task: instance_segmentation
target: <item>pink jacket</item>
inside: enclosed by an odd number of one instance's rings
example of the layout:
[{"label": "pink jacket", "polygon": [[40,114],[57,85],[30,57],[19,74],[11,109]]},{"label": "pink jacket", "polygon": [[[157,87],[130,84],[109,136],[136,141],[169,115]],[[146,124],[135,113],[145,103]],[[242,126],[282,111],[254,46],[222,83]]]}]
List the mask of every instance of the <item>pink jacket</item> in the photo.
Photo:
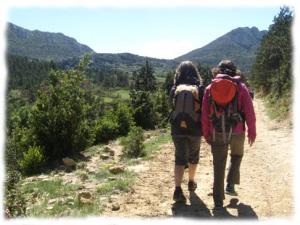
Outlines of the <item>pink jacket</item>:
[{"label": "pink jacket", "polygon": [[[256,137],[256,118],[255,114],[252,100],[249,94],[248,88],[247,88],[245,84],[241,83],[240,83],[238,87],[239,87],[238,94],[238,109],[245,114],[245,121],[247,125],[248,131],[247,129],[248,137],[248,138],[254,140]],[[205,90],[205,91],[202,103],[202,119],[201,117],[203,135],[207,141],[212,135],[213,130],[212,127],[212,123],[209,118],[210,114],[210,105],[209,101],[210,97],[210,89],[211,85],[208,85]],[[243,122],[239,122],[233,129],[233,133],[238,134],[245,132],[245,123]],[[218,75],[214,78],[218,79]]]}]

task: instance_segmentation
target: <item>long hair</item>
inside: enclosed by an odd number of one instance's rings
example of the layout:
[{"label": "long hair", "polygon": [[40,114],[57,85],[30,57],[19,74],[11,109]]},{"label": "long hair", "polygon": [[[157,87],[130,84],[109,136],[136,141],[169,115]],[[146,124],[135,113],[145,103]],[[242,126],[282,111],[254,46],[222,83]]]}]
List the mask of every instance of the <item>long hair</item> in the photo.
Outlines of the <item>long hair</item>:
[{"label": "long hair", "polygon": [[195,85],[199,85],[202,84],[202,79],[199,72],[198,71],[196,66],[190,61],[184,61],[180,63],[181,64],[177,67],[176,72],[174,78],[174,85],[185,84]]}]

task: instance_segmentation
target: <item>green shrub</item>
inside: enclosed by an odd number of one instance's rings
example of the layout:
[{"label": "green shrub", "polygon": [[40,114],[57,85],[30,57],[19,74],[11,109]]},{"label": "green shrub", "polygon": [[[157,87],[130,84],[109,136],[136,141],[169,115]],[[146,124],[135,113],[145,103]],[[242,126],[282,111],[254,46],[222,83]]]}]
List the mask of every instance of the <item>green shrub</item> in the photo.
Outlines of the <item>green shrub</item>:
[{"label": "green shrub", "polygon": [[108,114],[101,118],[97,124],[96,127],[95,142],[98,143],[109,142],[107,141],[112,140],[118,136],[119,132],[118,127],[119,129],[119,126],[115,117],[112,113],[108,113]]},{"label": "green shrub", "polygon": [[90,93],[90,83],[85,79],[84,64],[82,60],[76,69],[64,71],[52,71],[49,75],[48,83],[41,87],[38,93],[36,101],[33,107],[31,122],[30,124],[37,139],[37,144],[44,147],[46,156],[51,160],[60,158],[69,155],[73,155],[83,150],[94,141],[94,134],[91,128],[92,121],[95,119],[94,114],[98,112],[94,108],[94,104],[96,100]]},{"label": "green shrub", "polygon": [[127,135],[130,130],[133,125],[134,127],[133,109],[128,106],[124,104],[120,103],[119,103],[114,111],[118,125],[118,129],[119,133],[120,136],[124,136]]},{"label": "green shrub", "polygon": [[25,200],[22,196],[21,190],[19,189],[20,173],[15,170],[8,170],[6,177],[5,184],[5,199],[4,203],[5,209],[5,216],[9,218],[14,217],[24,216],[26,213],[26,204]]},{"label": "green shrub", "polygon": [[287,90],[286,93],[283,93],[282,96],[277,96],[273,94],[270,94],[265,97],[266,101],[266,107],[268,115],[271,119],[274,119],[279,121],[282,120],[287,120],[285,119],[291,120],[291,113],[292,99],[291,92],[290,94]]},{"label": "green shrub", "polygon": [[157,127],[165,127],[168,125],[168,121],[169,113],[171,110],[170,105],[169,107],[169,102],[167,94],[162,90],[160,90],[153,94],[154,101],[154,105],[156,122]]},{"label": "green shrub", "polygon": [[154,101],[152,97],[151,92],[143,91],[139,91],[131,90],[130,94],[131,102],[131,106],[134,110],[134,118],[136,125],[141,127],[144,129],[154,129],[157,122],[154,104]]},{"label": "green shrub", "polygon": [[19,170],[19,165],[17,162],[23,159],[23,155],[29,148],[31,146],[35,145],[35,138],[33,134],[31,129],[23,127],[17,127],[17,128],[13,130],[9,136],[7,137],[5,153],[5,160],[7,169],[10,170],[10,169]]},{"label": "green shrub", "polygon": [[28,127],[28,123],[31,111],[31,106],[29,100],[22,91],[18,90],[12,90],[8,92],[7,97],[7,107],[6,114],[7,114],[6,125],[8,134],[11,134],[12,130],[18,127]]},{"label": "green shrub", "polygon": [[123,139],[122,139],[121,143],[124,147],[123,153],[125,157],[132,158],[136,158],[140,157],[145,156],[145,150],[144,152],[145,147],[144,144],[144,140],[143,129],[140,127],[132,127],[131,131],[129,132],[127,137]]},{"label": "green shrub", "polygon": [[42,148],[38,146],[32,146],[31,148],[30,146],[27,152],[24,152],[23,158],[19,163],[21,170],[26,174],[34,174],[39,172],[45,161],[44,153]]},{"label": "green shrub", "polygon": [[130,130],[130,129],[134,124],[133,114],[133,110],[128,106],[119,102],[115,102],[117,103],[113,103],[113,109],[110,110],[106,112],[104,116],[97,122],[95,130],[95,136],[96,134],[95,142],[98,143],[107,142],[114,139],[119,136],[123,136],[127,135]]}]

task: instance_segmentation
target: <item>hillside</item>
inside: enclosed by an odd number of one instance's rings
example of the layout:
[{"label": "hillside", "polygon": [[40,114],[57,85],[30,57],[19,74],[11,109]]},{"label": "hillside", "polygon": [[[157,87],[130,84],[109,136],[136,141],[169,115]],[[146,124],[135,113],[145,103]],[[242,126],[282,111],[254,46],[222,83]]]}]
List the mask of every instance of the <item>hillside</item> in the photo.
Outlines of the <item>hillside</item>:
[{"label": "hillside", "polygon": [[[132,72],[138,69],[145,64],[145,61],[148,60],[155,70],[156,73],[164,72],[170,70],[175,69],[178,63],[178,62],[174,60],[160,59],[142,56],[137,55],[129,53],[119,53],[115,54],[109,53],[95,53],[92,57],[92,62],[90,66],[93,69],[109,71],[117,70],[121,70],[129,72]],[[78,64],[79,60],[78,56],[70,59],[65,60],[60,63],[63,68],[69,68],[73,67]]]},{"label": "hillside", "polygon": [[60,33],[44,32],[36,30],[32,31],[18,26],[8,22],[7,31],[7,36],[8,44],[7,53],[11,55],[27,56],[27,57],[40,59],[43,60],[52,60],[57,61],[72,57],[78,57],[88,52],[94,52],[92,49],[85,45],[79,43],[73,38],[63,35],[65,34]]},{"label": "hillside", "polygon": [[120,68],[124,67],[131,68],[129,67],[136,69],[145,64],[145,61],[148,60],[154,68],[158,69],[159,70],[167,70],[172,69],[177,66],[177,62],[173,60],[161,59],[154,58],[141,56],[129,53],[121,53],[119,54],[95,54],[93,58],[94,59],[94,63],[96,67],[101,67],[107,65],[115,66]]},{"label": "hillside", "polygon": [[237,28],[231,31],[211,42],[205,46],[194,50],[176,58],[175,60],[181,61],[184,60],[190,60],[213,66],[217,65],[220,60],[224,58],[228,58],[235,62],[243,71],[249,71],[250,68],[255,58],[255,53],[257,49],[264,34],[266,34],[266,31],[260,31],[255,27],[250,28],[248,27],[241,28]]}]

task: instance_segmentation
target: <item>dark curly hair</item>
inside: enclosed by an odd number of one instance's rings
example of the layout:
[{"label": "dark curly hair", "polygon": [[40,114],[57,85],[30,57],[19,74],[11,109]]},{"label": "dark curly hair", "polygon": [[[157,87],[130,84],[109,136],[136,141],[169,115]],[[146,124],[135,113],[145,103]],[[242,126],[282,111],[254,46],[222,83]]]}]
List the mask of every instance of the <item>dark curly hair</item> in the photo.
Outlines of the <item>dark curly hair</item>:
[{"label": "dark curly hair", "polygon": [[226,74],[230,76],[234,76],[236,75],[236,71],[237,69],[233,62],[227,59],[223,59],[218,65],[219,73]]},{"label": "dark curly hair", "polygon": [[198,71],[196,66],[190,61],[184,61],[180,63],[181,64],[177,67],[176,72],[174,78],[174,85],[185,84],[195,85],[199,85],[202,84],[202,79],[199,72]]}]

